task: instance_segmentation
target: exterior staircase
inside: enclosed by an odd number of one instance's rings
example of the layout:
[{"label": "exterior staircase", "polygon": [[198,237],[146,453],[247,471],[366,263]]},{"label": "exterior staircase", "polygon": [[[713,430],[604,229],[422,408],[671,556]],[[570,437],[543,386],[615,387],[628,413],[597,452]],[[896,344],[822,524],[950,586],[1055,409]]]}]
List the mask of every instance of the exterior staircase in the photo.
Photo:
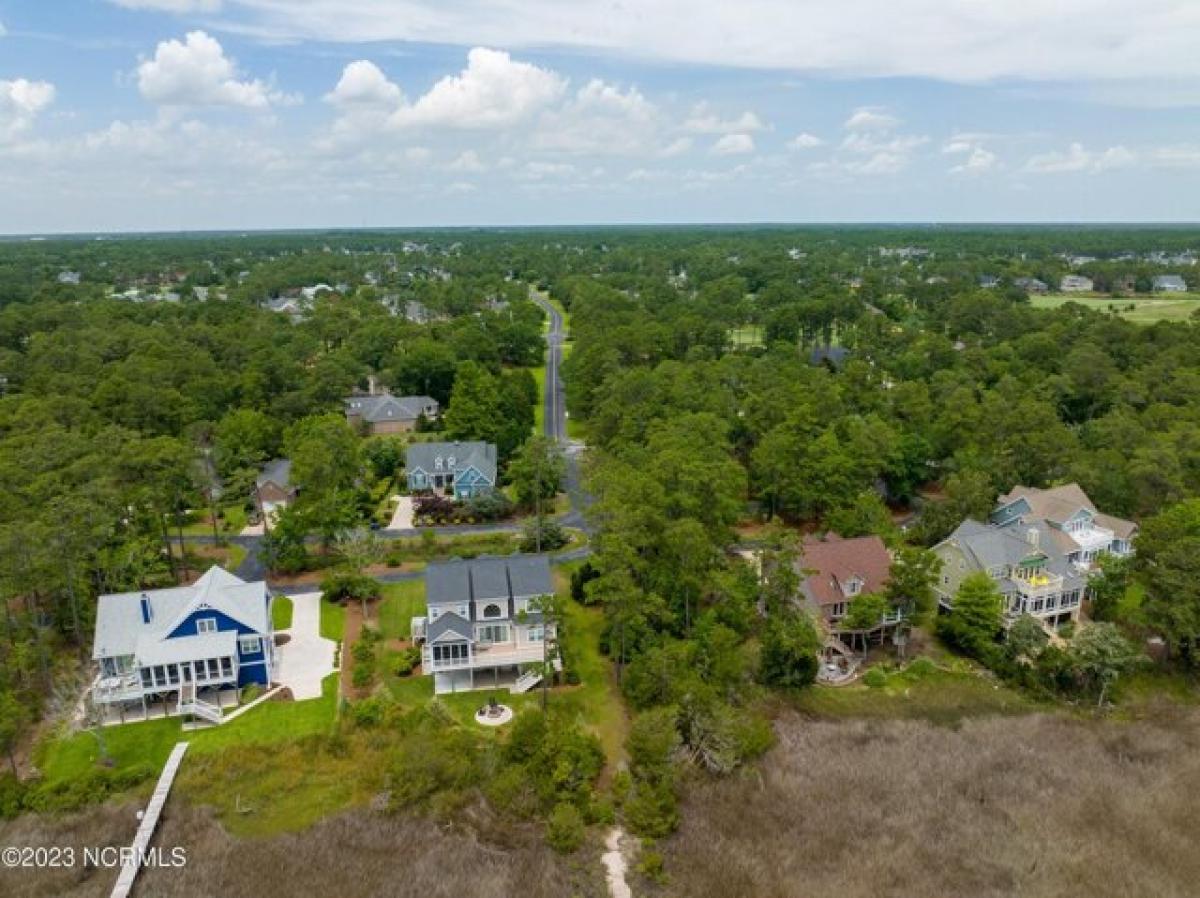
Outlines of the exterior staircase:
[{"label": "exterior staircase", "polygon": [[191,682],[186,682],[181,685],[177,710],[180,715],[187,714],[214,724],[220,724],[222,720],[222,710],[218,705],[199,699],[196,693],[195,684]]},{"label": "exterior staircase", "polygon": [[540,669],[534,668],[523,672],[510,688],[510,694],[522,694],[527,692],[539,684],[543,678],[543,674]]}]

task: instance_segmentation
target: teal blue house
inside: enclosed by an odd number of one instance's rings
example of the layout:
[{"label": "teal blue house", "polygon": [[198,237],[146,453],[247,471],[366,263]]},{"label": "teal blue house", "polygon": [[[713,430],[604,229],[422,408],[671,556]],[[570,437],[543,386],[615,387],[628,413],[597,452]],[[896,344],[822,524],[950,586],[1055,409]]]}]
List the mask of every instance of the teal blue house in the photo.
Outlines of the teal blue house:
[{"label": "teal blue house", "polygon": [[494,444],[479,442],[410,443],[406,451],[406,473],[409,493],[432,492],[450,495],[461,500],[491,492],[497,485],[497,450]]}]

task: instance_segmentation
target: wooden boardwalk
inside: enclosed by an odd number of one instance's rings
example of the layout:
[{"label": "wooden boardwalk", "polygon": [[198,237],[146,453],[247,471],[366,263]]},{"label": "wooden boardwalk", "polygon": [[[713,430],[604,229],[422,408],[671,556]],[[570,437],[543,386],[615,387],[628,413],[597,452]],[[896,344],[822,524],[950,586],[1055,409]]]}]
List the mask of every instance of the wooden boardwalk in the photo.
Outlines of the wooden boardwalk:
[{"label": "wooden boardwalk", "polygon": [[123,865],[111,894],[111,898],[128,898],[136,877],[142,865],[141,860],[146,854],[161,814],[184,754],[188,747],[188,742],[179,742],[174,747],[165,765],[143,816],[131,847],[130,855]]}]

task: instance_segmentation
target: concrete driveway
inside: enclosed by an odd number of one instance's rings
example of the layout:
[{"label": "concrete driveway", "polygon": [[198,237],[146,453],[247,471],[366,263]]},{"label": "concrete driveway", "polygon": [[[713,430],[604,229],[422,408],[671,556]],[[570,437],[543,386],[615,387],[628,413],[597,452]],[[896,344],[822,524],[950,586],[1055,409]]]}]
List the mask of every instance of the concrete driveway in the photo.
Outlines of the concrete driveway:
[{"label": "concrete driveway", "polygon": [[277,631],[290,637],[284,644],[277,647],[276,679],[282,685],[290,689],[295,701],[320,698],[322,693],[322,680],[334,671],[336,642],[320,637],[320,593],[316,592],[290,596],[293,603],[292,625],[288,630]]},{"label": "concrete driveway", "polygon": [[407,530],[413,528],[413,497],[396,495],[392,498],[398,503],[387,529],[392,530]]}]

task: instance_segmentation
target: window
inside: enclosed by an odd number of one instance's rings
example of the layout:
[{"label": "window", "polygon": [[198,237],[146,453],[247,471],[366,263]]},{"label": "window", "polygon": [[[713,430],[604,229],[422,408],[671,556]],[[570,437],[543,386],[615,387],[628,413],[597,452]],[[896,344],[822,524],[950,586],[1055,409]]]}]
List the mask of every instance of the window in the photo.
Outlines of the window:
[{"label": "window", "polygon": [[847,582],[847,595],[854,596],[858,595],[862,587],[862,581],[856,578],[853,578]]},{"label": "window", "polygon": [[464,643],[452,643],[448,644],[433,645],[433,657],[435,662],[464,661],[468,659],[468,646]]},{"label": "window", "polygon": [[151,676],[151,672],[149,668],[143,668],[140,670],[141,680],[143,688],[150,688],[153,684]]},{"label": "window", "polygon": [[208,677],[211,679],[217,679],[220,675],[219,663],[218,663],[217,659],[207,659]]},{"label": "window", "polygon": [[261,652],[261,641],[259,636],[243,636],[239,638],[239,650],[242,655],[255,654]]},{"label": "window", "polygon": [[833,605],[831,609],[831,618],[839,618],[845,615],[847,608],[847,603],[841,602]]},{"label": "window", "polygon": [[494,643],[507,642],[509,638],[508,631],[508,626],[504,623],[479,626],[477,634],[478,641],[483,644],[490,644]]},{"label": "window", "polygon": [[497,604],[489,604],[484,607],[483,614],[483,618],[498,618],[502,616],[501,607]]},{"label": "window", "polygon": [[541,625],[530,626],[528,630],[527,637],[528,642],[534,642],[539,643],[544,640],[544,627]]},{"label": "window", "polygon": [[232,675],[232,659],[229,657],[223,657],[220,659],[221,663],[221,667],[222,675],[227,677]]},{"label": "window", "polygon": [[217,632],[217,622],[215,618],[201,618],[196,621],[197,634],[205,634]]},{"label": "window", "polygon": [[435,458],[435,470],[440,471],[443,469],[443,458],[439,456]]}]

